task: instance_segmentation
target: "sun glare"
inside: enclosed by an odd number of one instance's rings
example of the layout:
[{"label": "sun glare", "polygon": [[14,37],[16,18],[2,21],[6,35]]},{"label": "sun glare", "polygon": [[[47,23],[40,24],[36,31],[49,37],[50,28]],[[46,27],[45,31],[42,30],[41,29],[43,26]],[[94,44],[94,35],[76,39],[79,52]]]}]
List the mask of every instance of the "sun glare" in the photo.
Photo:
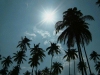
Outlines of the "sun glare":
[{"label": "sun glare", "polygon": [[52,11],[47,11],[49,12],[44,12],[43,16],[44,18],[44,22],[54,22],[55,18],[55,13]]}]

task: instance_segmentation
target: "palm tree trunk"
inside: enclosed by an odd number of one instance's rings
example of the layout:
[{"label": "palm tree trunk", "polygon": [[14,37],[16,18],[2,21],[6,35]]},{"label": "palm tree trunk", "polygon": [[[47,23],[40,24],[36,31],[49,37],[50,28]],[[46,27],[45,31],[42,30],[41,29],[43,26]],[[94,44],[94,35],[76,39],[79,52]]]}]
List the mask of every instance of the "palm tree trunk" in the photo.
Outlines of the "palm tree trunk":
[{"label": "palm tree trunk", "polygon": [[[80,50],[80,46],[77,41],[78,54],[79,56],[79,61],[82,62],[81,52]],[[84,75],[83,69],[82,71],[82,75]]]},{"label": "palm tree trunk", "polygon": [[74,75],[75,75],[75,59],[74,61]]},{"label": "palm tree trunk", "polygon": [[70,60],[69,62],[69,75],[70,75]]},{"label": "palm tree trunk", "polygon": [[52,65],[53,55],[51,58],[51,64],[50,75],[53,75],[51,74],[52,72]]},{"label": "palm tree trunk", "polygon": [[87,61],[88,67],[89,67],[90,75],[92,74],[91,71],[90,65],[88,59],[85,47],[84,45],[84,50]]}]

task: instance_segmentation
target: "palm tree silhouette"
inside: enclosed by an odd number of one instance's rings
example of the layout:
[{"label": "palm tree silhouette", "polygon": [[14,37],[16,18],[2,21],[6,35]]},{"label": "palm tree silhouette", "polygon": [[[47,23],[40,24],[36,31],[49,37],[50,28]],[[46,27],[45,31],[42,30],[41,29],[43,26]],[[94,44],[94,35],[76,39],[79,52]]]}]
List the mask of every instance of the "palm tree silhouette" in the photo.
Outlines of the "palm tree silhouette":
[{"label": "palm tree silhouette", "polygon": [[57,62],[53,62],[52,69],[52,71],[53,75],[57,75],[61,73],[61,70],[63,70],[63,67],[61,63]]},{"label": "palm tree silhouette", "polygon": [[4,68],[8,68],[10,65],[11,64],[13,63],[11,59],[13,59],[9,56],[5,57],[3,57],[4,59],[1,63],[1,65],[2,63]]},{"label": "palm tree silhouette", "polygon": [[[36,67],[36,73],[37,73],[37,66],[40,65],[39,61],[42,62],[43,62],[43,58],[45,57],[44,51],[45,52],[42,48],[39,48],[40,43],[36,45],[34,43],[34,48],[29,48],[31,49],[30,53],[31,51],[32,58],[28,59],[30,60],[29,63],[32,68],[33,66],[32,70],[32,74],[33,72],[34,67]],[[37,75],[37,74],[36,74],[36,75]]]},{"label": "palm tree silhouette", "polygon": [[[85,69],[83,68],[87,69],[86,63],[84,62],[79,62],[77,66],[78,66],[78,68],[79,72],[83,70]],[[84,74],[84,73],[83,72],[83,74]]]},{"label": "palm tree silhouette", "polygon": [[50,69],[47,67],[45,67],[42,71],[42,75],[50,75]]},{"label": "palm tree silhouette", "polygon": [[27,45],[30,49],[30,43],[28,43],[32,40],[29,40],[25,35],[24,40],[22,36],[21,40],[22,38],[22,41],[19,41],[17,47],[18,47],[22,50],[26,50],[25,51],[27,50]]},{"label": "palm tree silhouette", "polygon": [[20,71],[20,69],[21,69],[19,65],[17,65],[13,67],[12,71],[10,71],[9,75],[19,75]]},{"label": "palm tree silhouette", "polygon": [[70,65],[71,55],[71,51],[72,50],[68,49],[69,50],[64,52],[67,54],[64,55],[66,56],[62,57],[67,59],[65,60],[69,62],[69,75],[70,75]]},{"label": "palm tree silhouette", "polygon": [[92,51],[92,53],[90,55],[90,61],[92,59],[96,64],[99,59],[100,61],[100,53],[99,55],[96,51]]},{"label": "palm tree silhouette", "polygon": [[[83,16],[83,15],[79,9],[79,12],[75,6],[74,8],[70,8],[66,11],[63,13],[63,21],[58,21],[55,26],[56,32],[57,33],[61,30],[63,30],[64,28],[64,30],[58,38],[58,41],[63,42],[63,40],[65,45],[65,41],[67,45],[70,50],[70,47],[74,46],[75,42],[77,44],[79,59],[80,61],[84,61],[83,58],[81,49],[81,45],[82,47],[86,45],[84,44],[88,45],[91,40],[92,42],[92,37],[90,31],[89,32],[88,28],[89,30],[88,23],[84,21],[89,20],[94,20],[94,18],[92,16],[88,15]],[[86,73],[86,70],[85,71]],[[83,71],[82,72],[83,74]],[[91,71],[90,72],[91,74]]]},{"label": "palm tree silhouette", "polygon": [[75,59],[78,58],[77,52],[79,52],[75,50],[77,49],[70,49],[71,53],[71,59],[73,59],[74,61],[74,75],[77,75],[75,73]]},{"label": "palm tree silhouette", "polygon": [[97,62],[95,66],[96,71],[98,72],[98,75],[100,75],[100,62]]},{"label": "palm tree silhouette", "polygon": [[28,70],[24,73],[22,74],[24,75],[30,75],[30,72]]},{"label": "palm tree silhouette", "polygon": [[[53,56],[51,58],[51,67],[52,67],[52,63],[53,57],[55,53],[58,54],[60,53],[60,50],[58,45],[56,45],[56,43],[49,42],[51,43],[51,46],[50,46],[45,50],[48,51],[48,55],[49,55]],[[52,68],[50,70],[50,75],[51,75]]]},{"label": "palm tree silhouette", "polygon": [[25,53],[25,51],[17,51],[17,53],[12,53],[15,55],[13,56],[15,63],[16,61],[19,66],[20,66],[21,63],[23,63],[23,60],[26,61],[25,57],[27,57]]},{"label": "palm tree silhouette", "polygon": [[6,68],[4,68],[0,70],[0,75],[7,75],[8,69]]}]

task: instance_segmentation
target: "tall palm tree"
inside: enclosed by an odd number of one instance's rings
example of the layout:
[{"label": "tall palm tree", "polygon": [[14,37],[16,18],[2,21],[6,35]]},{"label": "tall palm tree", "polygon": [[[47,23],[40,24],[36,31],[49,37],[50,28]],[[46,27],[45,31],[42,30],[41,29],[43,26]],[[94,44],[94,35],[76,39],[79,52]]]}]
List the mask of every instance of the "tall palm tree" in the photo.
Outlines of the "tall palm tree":
[{"label": "tall palm tree", "polygon": [[24,73],[22,74],[24,75],[30,75],[30,72],[28,70]]},{"label": "tall palm tree", "polygon": [[100,61],[100,53],[99,55],[96,51],[92,51],[92,53],[90,55],[90,61],[92,59],[96,64],[99,59]]},{"label": "tall palm tree", "polygon": [[44,51],[45,52],[42,48],[39,47],[40,43],[36,45],[34,43],[34,48],[29,48],[32,50],[30,51],[32,56],[37,55],[39,60],[42,62],[44,57],[45,57]]},{"label": "tall palm tree", "polygon": [[79,62],[77,66],[78,66],[78,68],[79,72],[83,70],[85,69],[83,68],[87,69],[86,63],[84,62]]},{"label": "tall palm tree", "polygon": [[10,65],[11,64],[13,63],[11,59],[13,59],[9,56],[5,57],[3,57],[4,59],[1,63],[1,65],[2,63],[4,68],[8,68]]},{"label": "tall palm tree", "polygon": [[61,63],[57,62],[53,62],[52,69],[52,71],[53,75],[57,75],[61,73],[61,70],[63,70],[63,67]]},{"label": "tall palm tree", "polygon": [[50,69],[47,67],[45,67],[42,71],[42,75],[50,75]]},{"label": "tall palm tree", "polygon": [[21,63],[23,63],[23,60],[26,61],[25,57],[27,57],[25,53],[25,51],[17,51],[17,53],[12,53],[15,55],[13,56],[15,63],[16,61],[19,66],[20,66]]},{"label": "tall palm tree", "polygon": [[16,65],[16,67],[15,65],[9,75],[19,75],[20,71],[20,69],[21,69],[19,65]]},{"label": "tall palm tree", "polygon": [[7,75],[8,69],[6,68],[4,68],[0,70],[0,75]]},{"label": "tall palm tree", "polygon": [[[36,67],[36,73],[37,73],[37,66],[40,64],[40,62],[43,62],[43,59],[45,56],[44,52],[46,52],[43,49],[39,47],[40,43],[36,45],[34,44],[34,48],[30,48],[31,50],[30,52],[31,52],[32,58],[29,59],[30,60],[29,62],[31,67],[33,67],[33,68]],[[32,72],[33,72],[33,69],[32,69]],[[41,61],[39,62],[39,61]]]},{"label": "tall palm tree", "polygon": [[98,73],[98,75],[100,74],[100,62],[97,62],[95,66],[95,69]]},{"label": "tall palm tree", "polygon": [[79,52],[75,50],[77,49],[70,49],[71,53],[71,59],[73,59],[74,61],[74,75],[77,75],[75,73],[75,59],[78,58],[77,52]]},{"label": "tall palm tree", "polygon": [[25,36],[24,39],[22,36],[22,40],[18,42],[17,48],[18,46],[21,50],[25,50],[26,52],[27,48],[27,45],[30,49],[30,43],[28,42],[32,41]]},{"label": "tall palm tree", "polygon": [[69,62],[69,75],[70,75],[70,63],[71,57],[72,53],[71,55],[71,50],[69,48],[68,51],[65,51],[66,54],[64,55],[66,56],[62,57],[67,59],[65,60]]},{"label": "tall palm tree", "polygon": [[[53,56],[51,58],[51,67],[52,67],[52,63],[53,57],[55,53],[58,54],[60,53],[60,49],[58,45],[56,45],[56,43],[49,42],[51,43],[51,46],[50,46],[45,50],[48,51],[48,55],[49,55]],[[52,70],[52,69],[50,71],[50,75]]]},{"label": "tall palm tree", "polygon": [[63,13],[63,21],[58,21],[55,26],[56,32],[57,34],[60,30],[64,30],[58,38],[58,41],[63,42],[63,40],[65,45],[65,42],[70,50],[70,47],[75,46],[73,45],[77,44],[78,51],[80,63],[82,61],[83,62],[84,61],[83,58],[81,49],[81,45],[82,47],[86,44],[87,46],[90,42],[91,40],[92,42],[92,37],[90,31],[87,29],[89,29],[88,24],[86,21],[87,20],[94,20],[94,18],[92,16],[88,15],[83,16],[83,15],[79,9],[79,12],[75,6],[74,8],[70,8],[66,11]]}]

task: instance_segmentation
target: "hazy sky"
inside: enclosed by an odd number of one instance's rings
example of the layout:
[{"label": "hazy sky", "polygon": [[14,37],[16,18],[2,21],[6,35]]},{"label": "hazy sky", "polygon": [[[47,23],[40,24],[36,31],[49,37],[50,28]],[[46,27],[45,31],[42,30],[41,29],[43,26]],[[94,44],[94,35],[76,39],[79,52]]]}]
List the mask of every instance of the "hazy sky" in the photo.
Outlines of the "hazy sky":
[{"label": "hazy sky", "polygon": [[[92,42],[87,46],[86,47],[86,48],[88,55],[94,50],[100,53],[100,39],[99,41],[100,35],[99,31],[100,29],[100,11],[100,7],[99,7],[95,4],[96,0],[0,0],[0,54],[4,56],[8,56],[9,55],[14,56],[11,54],[15,52],[20,49],[16,48],[17,44],[18,46],[18,41],[22,40],[21,39],[21,37],[27,36],[28,38],[32,40],[31,45],[32,48],[33,46],[33,44],[37,44],[40,43],[40,47],[41,47],[45,50],[49,45],[50,44],[49,41],[56,42],[57,38],[58,35],[55,35],[54,28],[55,23],[60,20],[62,20],[63,14],[61,14],[69,8],[77,7],[84,15],[91,15],[94,17],[95,21],[88,21],[90,29],[89,29],[92,34],[92,38],[93,38]],[[68,62],[62,60],[63,54],[64,56],[64,50],[68,49],[62,43],[62,46],[59,42],[60,47],[61,45],[62,53],[62,54],[54,57],[53,61],[58,61],[62,63],[64,67],[64,70],[63,70],[61,75],[67,75],[68,73]],[[44,21],[44,18],[45,12],[51,12],[49,11],[54,12],[54,18],[53,22],[50,22]],[[50,67],[50,56],[47,55],[47,56],[44,61],[39,67],[38,69],[42,69],[47,66]],[[28,69],[30,72],[31,70],[30,65],[26,63],[23,65],[21,65],[22,71],[20,75],[22,75],[22,72],[24,72]],[[94,67],[93,61],[90,61],[91,67],[92,68],[92,72],[96,73]],[[71,74],[73,75],[73,61],[71,61]],[[30,56],[29,52],[27,52],[27,56]],[[78,71],[77,70],[77,75],[78,75]],[[76,61],[77,63],[77,60]]]}]

